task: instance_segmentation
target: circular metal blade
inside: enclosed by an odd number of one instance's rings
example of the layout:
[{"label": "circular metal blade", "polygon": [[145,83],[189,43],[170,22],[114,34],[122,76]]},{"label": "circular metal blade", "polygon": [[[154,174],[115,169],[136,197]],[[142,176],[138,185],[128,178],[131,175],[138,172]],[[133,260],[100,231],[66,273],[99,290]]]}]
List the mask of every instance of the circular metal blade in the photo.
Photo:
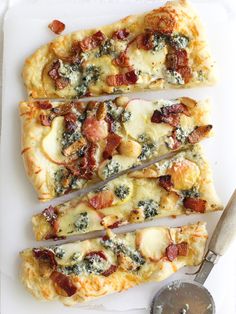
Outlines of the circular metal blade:
[{"label": "circular metal blade", "polygon": [[183,282],[179,280],[172,282],[161,289],[154,297],[152,305],[151,314],[215,314],[215,304],[213,299],[211,295],[207,289],[199,283],[195,282]]}]

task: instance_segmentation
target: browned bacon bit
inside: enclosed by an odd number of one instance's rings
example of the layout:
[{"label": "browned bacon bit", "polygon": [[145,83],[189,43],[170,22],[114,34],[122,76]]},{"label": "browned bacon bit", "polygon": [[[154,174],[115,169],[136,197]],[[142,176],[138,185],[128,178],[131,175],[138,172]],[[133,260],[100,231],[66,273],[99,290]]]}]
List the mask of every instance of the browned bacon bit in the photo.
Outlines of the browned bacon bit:
[{"label": "browned bacon bit", "polygon": [[109,86],[115,86],[128,85],[137,83],[138,77],[134,70],[121,74],[111,75],[108,76],[106,81]]},{"label": "browned bacon bit", "polygon": [[205,137],[209,133],[212,128],[212,125],[203,125],[205,126],[200,126],[195,128],[188,136],[187,138],[189,143],[191,144],[195,144],[197,143]]},{"label": "browned bacon bit", "polygon": [[75,39],[72,43],[71,49],[73,53],[77,53],[76,54],[81,52],[81,50],[80,41],[76,40]]},{"label": "browned bacon bit", "polygon": [[85,255],[85,258],[89,259],[90,258],[96,255],[105,260],[107,260],[107,258],[105,254],[104,255],[103,251],[92,251],[88,253]]},{"label": "browned bacon bit", "polygon": [[108,228],[113,229],[117,228],[121,225],[121,221],[117,221],[115,222],[111,225],[107,226]]},{"label": "browned bacon bit", "polygon": [[188,108],[186,105],[179,103],[181,104],[176,104],[169,106],[163,107],[161,110],[163,115],[167,115],[171,113],[178,114],[182,113],[188,116],[190,115]]},{"label": "browned bacon bit", "polygon": [[52,111],[55,115],[60,116],[66,115],[66,114],[70,113],[70,112],[73,107],[73,103],[66,103],[62,105],[60,105],[58,106],[53,108]]},{"label": "browned bacon bit", "polygon": [[49,222],[51,226],[54,226],[55,222],[56,221],[58,216],[58,212],[56,208],[50,205],[49,207],[43,210],[42,214],[45,218],[47,222]]},{"label": "browned bacon bit", "polygon": [[67,86],[69,85],[69,79],[62,77],[61,77],[55,80],[56,89],[57,88],[59,90],[63,89]]},{"label": "browned bacon bit", "polygon": [[186,66],[179,68],[177,72],[181,74],[181,76],[183,79],[185,83],[188,83],[192,77],[192,75],[191,68],[189,66]]},{"label": "browned bacon bit", "polygon": [[51,120],[49,116],[50,115],[46,115],[42,114],[39,116],[40,121],[43,126],[51,126]]},{"label": "browned bacon bit", "polygon": [[202,199],[187,197],[183,200],[183,204],[186,209],[189,209],[196,212],[203,213],[205,212],[206,208],[206,201]]},{"label": "browned bacon bit", "polygon": [[37,101],[35,104],[37,108],[45,110],[51,109],[52,108],[52,104],[48,101]]},{"label": "browned bacon bit", "polygon": [[51,268],[55,268],[57,264],[54,253],[50,250],[44,249],[39,249],[35,248],[32,250],[35,257],[42,262],[44,262],[50,265]]},{"label": "browned bacon bit", "polygon": [[173,184],[171,180],[171,175],[165,175],[161,176],[157,179],[159,179],[159,183],[161,187],[163,187],[166,191],[170,191],[172,186],[173,186]]},{"label": "browned bacon bit", "polygon": [[113,132],[115,131],[114,120],[109,114],[108,114],[105,119],[106,123],[107,121],[108,128],[108,132]]},{"label": "browned bacon bit", "polygon": [[171,113],[166,115],[162,114],[160,111],[156,110],[155,110],[151,118],[151,122],[155,123],[159,123],[163,122],[164,123],[168,123],[169,125],[177,127],[179,124],[179,122],[180,118],[178,114]]},{"label": "browned bacon bit", "polygon": [[106,38],[104,34],[100,31],[98,31],[92,35],[85,38],[81,41],[80,42],[80,47],[83,52],[85,52],[93,49],[101,45],[101,44],[105,39]]},{"label": "browned bacon bit", "polygon": [[102,273],[103,276],[108,277],[109,276],[117,270],[117,265],[111,265],[108,269],[103,272]]},{"label": "browned bacon bit", "polygon": [[128,67],[130,66],[129,62],[129,58],[127,54],[125,52],[121,52],[123,53],[120,53],[120,55],[112,61],[113,64],[118,66],[122,68]]},{"label": "browned bacon bit", "polygon": [[114,198],[114,196],[113,192],[108,190],[103,190],[105,191],[102,191],[93,196],[90,200],[89,198],[89,204],[95,209],[100,209],[111,206],[113,202]]},{"label": "browned bacon bit", "polygon": [[167,69],[177,71],[179,68],[184,67],[188,65],[188,58],[187,51],[184,49],[171,49],[173,50],[169,51],[166,57],[166,65]]},{"label": "browned bacon bit", "polygon": [[166,249],[166,255],[168,259],[168,260],[172,262],[177,256],[187,256],[188,252],[188,243],[184,242],[180,242],[182,243],[174,244],[170,244]]},{"label": "browned bacon bit", "polygon": [[59,60],[55,60],[57,61],[54,61],[51,68],[48,73],[49,76],[54,80],[56,80],[60,78],[60,76],[58,71],[60,67],[60,64]]},{"label": "browned bacon bit", "polygon": [[66,294],[69,297],[75,294],[77,290],[77,288],[72,282],[70,277],[63,274],[59,272],[55,271],[51,274],[51,276],[50,277],[56,286],[56,288],[60,288],[55,290],[57,291],[57,293],[64,296],[64,293],[60,290],[63,290]]},{"label": "browned bacon bit", "polygon": [[65,24],[61,22],[58,20],[53,20],[48,26],[50,30],[56,34],[59,34],[63,32],[65,28]]},{"label": "browned bacon bit", "polygon": [[172,132],[172,137],[171,135],[173,142],[173,146],[172,144],[171,149],[175,150],[179,148],[180,147],[182,143],[177,139],[177,133],[175,128]]},{"label": "browned bacon bit", "polygon": [[76,120],[77,122],[77,116],[73,113],[70,112],[65,115],[64,114],[65,130],[68,132],[74,132],[77,127]]},{"label": "browned bacon bit", "polygon": [[105,149],[103,152],[103,157],[104,159],[108,159],[111,158],[114,153],[116,149],[119,145],[122,139],[122,137],[114,133],[110,133],[107,138],[107,141]]},{"label": "browned bacon bit", "polygon": [[152,11],[150,14],[146,15],[145,20],[145,25],[150,29],[157,31],[161,34],[171,35],[174,30],[176,23],[174,15],[169,12],[169,10],[165,8],[160,8],[160,9]]},{"label": "browned bacon bit", "polygon": [[125,29],[120,29],[122,30],[118,30],[113,33],[112,38],[115,39],[124,40],[129,36],[130,32],[129,30]]},{"label": "browned bacon bit", "polygon": [[153,44],[153,34],[149,32],[150,33],[142,34],[138,35],[136,39],[137,44],[137,48],[140,49],[149,50],[153,49],[154,45]]}]

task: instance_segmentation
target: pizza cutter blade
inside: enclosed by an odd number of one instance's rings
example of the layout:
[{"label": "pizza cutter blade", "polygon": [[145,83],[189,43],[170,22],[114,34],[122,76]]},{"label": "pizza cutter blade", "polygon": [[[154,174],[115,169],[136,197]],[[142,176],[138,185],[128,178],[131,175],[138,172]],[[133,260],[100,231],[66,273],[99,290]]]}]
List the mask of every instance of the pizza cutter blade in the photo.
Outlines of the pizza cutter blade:
[{"label": "pizza cutter blade", "polygon": [[224,254],[230,244],[236,236],[236,190],[235,190],[222,215],[216,227],[209,244],[208,250],[198,271],[194,281],[190,282],[178,280],[172,282],[161,289],[154,297],[151,309],[151,314],[212,314],[216,313],[214,300],[209,292],[203,285],[215,264],[218,260],[218,258]]}]

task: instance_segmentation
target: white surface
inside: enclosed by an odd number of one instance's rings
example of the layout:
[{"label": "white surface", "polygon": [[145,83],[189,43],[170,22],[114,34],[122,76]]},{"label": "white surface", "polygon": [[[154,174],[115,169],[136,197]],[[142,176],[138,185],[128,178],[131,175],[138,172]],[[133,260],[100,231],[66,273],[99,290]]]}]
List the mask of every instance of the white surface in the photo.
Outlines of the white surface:
[{"label": "white surface", "polygon": [[[13,6],[7,14],[5,21],[4,65],[3,74],[3,107],[1,165],[1,259],[2,285],[1,283],[2,301],[2,314],[19,314],[96,313],[100,310],[105,313],[114,313],[114,310],[127,310],[131,308],[136,309],[124,313],[149,313],[149,310],[138,310],[137,308],[147,307],[156,291],[168,281],[182,277],[186,271],[193,271],[193,269],[186,269],[173,276],[163,283],[152,283],[134,288],[124,293],[111,295],[92,303],[95,310],[86,310],[79,307],[67,308],[57,303],[40,303],[32,298],[23,288],[18,280],[19,261],[18,252],[24,248],[37,245],[33,239],[30,220],[31,215],[44,208],[46,204],[39,204],[32,188],[25,175],[20,154],[20,124],[17,108],[18,102],[26,97],[23,88],[20,73],[24,59],[40,45],[52,39],[54,35],[47,29],[47,25],[54,17],[60,19],[66,23],[66,32],[108,23],[128,14],[145,11],[158,6],[164,1],[119,0],[109,0],[66,1],[67,6],[63,0],[51,1],[34,0],[30,1],[17,1],[21,4]],[[141,96],[145,98],[175,97],[185,95],[198,98],[212,97],[213,103],[212,113],[215,132],[215,137],[204,143],[205,148],[213,169],[217,191],[225,204],[235,186],[236,169],[235,164],[236,157],[235,136],[236,132],[235,79],[235,55],[236,51],[235,40],[235,13],[230,6],[222,2],[204,1],[197,1],[196,6],[206,27],[213,53],[218,63],[221,78],[219,84],[213,88],[195,89],[189,90],[142,93]],[[235,304],[236,294],[235,279],[236,243],[231,248],[215,267],[206,283],[215,300],[217,308],[217,314],[236,314]],[[200,216],[179,217],[175,219],[160,219],[148,225],[178,225],[203,219],[208,222],[208,229],[211,234],[219,216],[218,212]],[[135,229],[136,225],[122,229]],[[105,312],[104,307],[111,310]]]}]

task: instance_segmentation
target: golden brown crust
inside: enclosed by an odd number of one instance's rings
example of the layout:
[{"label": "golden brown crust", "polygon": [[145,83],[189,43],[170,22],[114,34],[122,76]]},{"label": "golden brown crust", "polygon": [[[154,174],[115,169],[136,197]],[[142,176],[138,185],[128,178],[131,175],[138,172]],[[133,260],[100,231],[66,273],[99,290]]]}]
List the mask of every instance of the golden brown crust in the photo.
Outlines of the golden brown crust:
[{"label": "golden brown crust", "polygon": [[[189,87],[201,85],[212,85],[215,81],[215,73],[214,68],[206,42],[205,35],[198,17],[187,1],[183,0],[167,2],[164,7],[154,10],[149,13],[137,16],[129,16],[113,24],[98,29],[81,31],[75,32],[65,36],[60,36],[50,43],[40,48],[31,56],[26,60],[23,72],[23,77],[29,96],[35,98],[72,98],[76,96],[75,90],[70,85],[61,90],[56,90],[53,81],[48,75],[52,62],[56,59],[67,57],[70,51],[73,40],[82,40],[84,37],[89,36],[100,29],[107,37],[111,37],[114,30],[128,28],[134,37],[143,31],[148,25],[144,24],[154,20],[157,15],[162,14],[162,11],[169,12],[175,20],[175,24],[174,31],[182,34],[191,38],[191,42],[188,48],[189,64],[192,70],[193,75],[189,83],[182,85],[173,85],[168,83],[165,79],[160,77],[155,81],[148,79],[143,75],[141,79],[142,83],[125,86],[119,86],[120,92],[132,92],[147,89],[155,89]],[[107,74],[118,74],[120,69],[114,66],[108,56],[102,56],[101,63],[107,67],[103,69],[100,83],[92,85],[89,91],[93,96],[104,94],[110,94],[114,93],[113,87],[107,85],[106,80]],[[110,68],[106,75],[108,65]],[[201,78],[197,76],[202,73]],[[95,64],[99,59],[95,59]]]},{"label": "golden brown crust", "polygon": [[[173,243],[178,243],[183,242],[188,243],[188,252],[187,256],[179,256],[171,262],[165,257],[165,251],[163,257],[158,260],[154,261],[147,259],[145,263],[139,271],[130,271],[123,267],[118,267],[115,272],[108,276],[96,275],[92,274],[88,275],[69,275],[70,279],[77,288],[77,292],[70,297],[63,296],[55,287],[49,273],[40,269],[38,260],[34,257],[31,249],[21,252],[22,264],[22,271],[21,276],[23,283],[29,291],[37,298],[43,300],[58,300],[62,302],[66,305],[73,305],[79,302],[87,301],[96,298],[112,293],[122,291],[139,284],[150,281],[159,281],[163,280],[184,266],[198,265],[202,259],[207,238],[207,233],[204,222],[200,222],[192,225],[168,229]],[[97,250],[105,250],[98,239],[82,241],[81,243],[75,241],[74,245],[80,253]],[[163,228],[153,227],[140,230],[133,234],[131,233],[124,235],[125,239],[130,243],[134,243],[137,236],[140,238],[147,233],[150,229],[155,230],[165,229]],[[155,245],[159,247],[164,239],[160,239]],[[111,251],[106,250],[106,255],[110,257]],[[63,245],[63,249],[67,250],[67,245]],[[112,257],[115,258],[114,263],[117,263],[116,257]],[[150,246],[153,239],[149,240]]]}]

